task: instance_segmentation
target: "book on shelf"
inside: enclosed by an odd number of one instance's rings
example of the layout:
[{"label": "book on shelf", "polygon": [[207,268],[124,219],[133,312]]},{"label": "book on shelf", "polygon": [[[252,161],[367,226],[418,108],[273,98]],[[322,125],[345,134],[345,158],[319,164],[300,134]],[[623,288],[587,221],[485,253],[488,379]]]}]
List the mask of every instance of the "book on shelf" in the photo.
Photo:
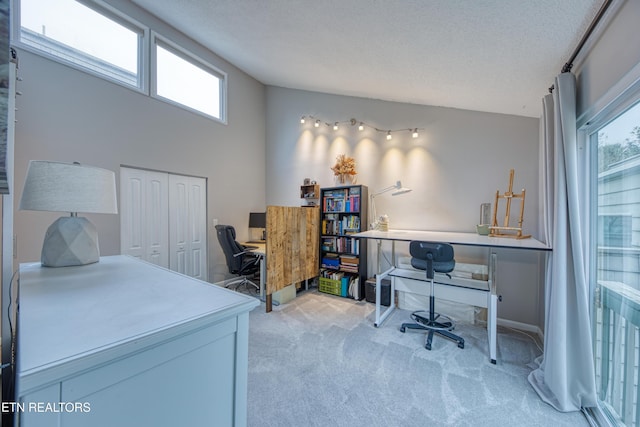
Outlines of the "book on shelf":
[{"label": "book on shelf", "polygon": [[361,223],[359,216],[353,215],[343,217],[341,220],[332,217],[328,217],[322,220],[321,225],[321,234],[326,235],[347,235],[359,232]]},{"label": "book on shelf", "polygon": [[340,258],[336,255],[338,254],[331,253],[327,253],[323,255],[321,262],[323,268],[338,269],[340,265]]},{"label": "book on shelf", "polygon": [[328,254],[322,257],[322,267],[326,268],[330,268],[337,269],[340,267],[340,258],[336,257],[334,258],[327,256]]},{"label": "book on shelf", "polygon": [[322,237],[321,242],[321,246],[323,251],[331,252],[335,252],[337,248],[337,244],[336,239],[335,237]]},{"label": "book on shelf", "polygon": [[345,232],[340,234],[347,234],[346,231],[348,230],[354,232],[358,232],[360,228],[360,215],[349,215],[343,217],[341,223],[341,227]]},{"label": "book on shelf", "polygon": [[339,270],[345,272],[358,274],[358,267],[356,266],[354,266],[340,265]]},{"label": "book on shelf", "polygon": [[359,259],[356,257],[344,256],[340,256],[340,262],[339,264],[340,270],[345,271],[356,273],[358,273],[359,265]]},{"label": "book on shelf", "polygon": [[344,273],[342,272],[327,270],[321,270],[320,275],[320,277],[333,280],[339,280],[341,281],[344,277]]},{"label": "book on shelf", "polygon": [[353,267],[357,268],[359,264],[359,259],[358,257],[346,256],[342,255],[344,256],[340,256],[340,265],[342,266]]},{"label": "book on shelf", "polygon": [[348,277],[342,277],[341,282],[341,296],[343,297],[347,297],[348,295],[348,291],[349,283],[350,281]]},{"label": "book on shelf", "polygon": [[333,246],[336,250],[336,252],[347,254],[355,255],[359,255],[359,240],[355,238],[343,237],[339,237],[335,239]]},{"label": "book on shelf", "polygon": [[325,191],[323,194],[323,212],[341,212],[345,211],[346,195],[344,190],[334,190],[330,191]]},{"label": "book on shelf", "polygon": [[351,278],[350,279],[348,289],[348,295],[353,298],[357,300],[358,300],[362,299],[359,282],[360,280],[359,276],[355,276]]},{"label": "book on shelf", "polygon": [[359,212],[360,208],[360,196],[358,195],[350,195],[347,199],[345,203],[346,208],[345,209],[346,212]]}]

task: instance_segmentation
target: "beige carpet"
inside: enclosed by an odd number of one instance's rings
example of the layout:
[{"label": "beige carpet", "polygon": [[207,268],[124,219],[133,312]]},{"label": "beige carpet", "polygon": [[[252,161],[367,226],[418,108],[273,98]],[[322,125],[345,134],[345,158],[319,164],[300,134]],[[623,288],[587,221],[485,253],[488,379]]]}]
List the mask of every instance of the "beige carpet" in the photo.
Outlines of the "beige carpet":
[{"label": "beige carpet", "polygon": [[498,364],[489,364],[486,328],[459,323],[455,331],[466,339],[465,348],[460,350],[454,342],[435,336],[431,352],[424,348],[425,334],[418,332],[400,333],[398,327],[403,322],[410,320],[408,311],[396,311],[379,329],[372,326],[374,304],[321,294],[314,290],[301,293],[291,302],[274,308],[272,313],[264,313],[264,303],[250,313],[248,424],[255,427],[316,426],[587,426],[588,422],[581,413],[560,413],[540,400],[527,381],[531,363],[540,352],[532,339],[500,327],[498,337]]}]

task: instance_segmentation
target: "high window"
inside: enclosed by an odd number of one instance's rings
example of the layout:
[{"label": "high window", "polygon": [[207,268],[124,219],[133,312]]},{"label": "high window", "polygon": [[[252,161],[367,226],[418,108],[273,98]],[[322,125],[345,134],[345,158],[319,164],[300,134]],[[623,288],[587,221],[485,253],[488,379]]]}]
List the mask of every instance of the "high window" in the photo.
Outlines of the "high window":
[{"label": "high window", "polygon": [[155,90],[153,95],[165,99],[219,120],[224,120],[222,113],[225,77],[224,73],[175,45],[155,35],[154,39],[155,59]]},{"label": "high window", "polygon": [[14,13],[15,32],[14,39],[19,45],[36,53],[126,86],[179,107],[222,122],[226,122],[226,74],[174,42],[154,33],[152,37],[148,28],[100,0],[15,0],[19,10]]},{"label": "high window", "polygon": [[113,11],[93,3],[91,8],[73,0],[21,0],[20,5],[20,29],[19,38],[21,43],[55,59],[116,81],[143,90],[143,82],[140,58],[144,33],[144,29],[118,15]]}]

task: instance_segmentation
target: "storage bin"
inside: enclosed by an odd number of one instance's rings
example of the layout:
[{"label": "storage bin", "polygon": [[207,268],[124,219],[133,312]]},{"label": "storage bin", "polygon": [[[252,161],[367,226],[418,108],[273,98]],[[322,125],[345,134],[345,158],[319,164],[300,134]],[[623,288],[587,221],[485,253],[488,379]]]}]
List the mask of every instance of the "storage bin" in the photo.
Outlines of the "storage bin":
[{"label": "storage bin", "polygon": [[335,280],[321,277],[319,278],[318,291],[334,295],[341,296],[342,288],[342,280]]},{"label": "storage bin", "polygon": [[[365,298],[367,302],[376,303],[376,278],[368,278],[365,283]],[[390,279],[383,279],[381,285],[381,305],[388,306],[390,305],[390,292],[391,286]]]}]

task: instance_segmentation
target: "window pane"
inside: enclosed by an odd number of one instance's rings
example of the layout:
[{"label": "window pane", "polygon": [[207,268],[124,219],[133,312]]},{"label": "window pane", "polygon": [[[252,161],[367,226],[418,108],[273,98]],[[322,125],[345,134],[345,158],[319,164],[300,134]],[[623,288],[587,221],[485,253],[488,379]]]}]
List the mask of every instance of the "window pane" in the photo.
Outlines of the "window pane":
[{"label": "window pane", "polygon": [[[640,103],[636,105],[599,130],[597,134],[598,153],[597,218],[597,242],[600,254],[598,258],[598,279],[620,281],[640,290],[640,274],[638,270],[637,257],[640,252]],[[626,266],[629,259],[628,254],[636,252],[633,271],[626,271]]]},{"label": "window pane", "polygon": [[22,0],[20,13],[21,25],[21,42],[73,63],[135,86],[139,86],[138,54],[140,34],[73,0]]},{"label": "window pane", "polygon": [[220,94],[221,78],[188,61],[156,44],[157,59],[156,68],[157,79],[156,84],[158,95],[216,118],[221,118],[220,113],[221,98]]},{"label": "window pane", "polygon": [[592,143],[597,146],[594,173],[595,195],[594,199],[595,259],[595,285],[594,328],[593,333],[596,376],[599,398],[606,413],[624,425],[638,425],[640,386],[638,381],[640,364],[640,139],[640,104],[637,104],[592,135]]}]

